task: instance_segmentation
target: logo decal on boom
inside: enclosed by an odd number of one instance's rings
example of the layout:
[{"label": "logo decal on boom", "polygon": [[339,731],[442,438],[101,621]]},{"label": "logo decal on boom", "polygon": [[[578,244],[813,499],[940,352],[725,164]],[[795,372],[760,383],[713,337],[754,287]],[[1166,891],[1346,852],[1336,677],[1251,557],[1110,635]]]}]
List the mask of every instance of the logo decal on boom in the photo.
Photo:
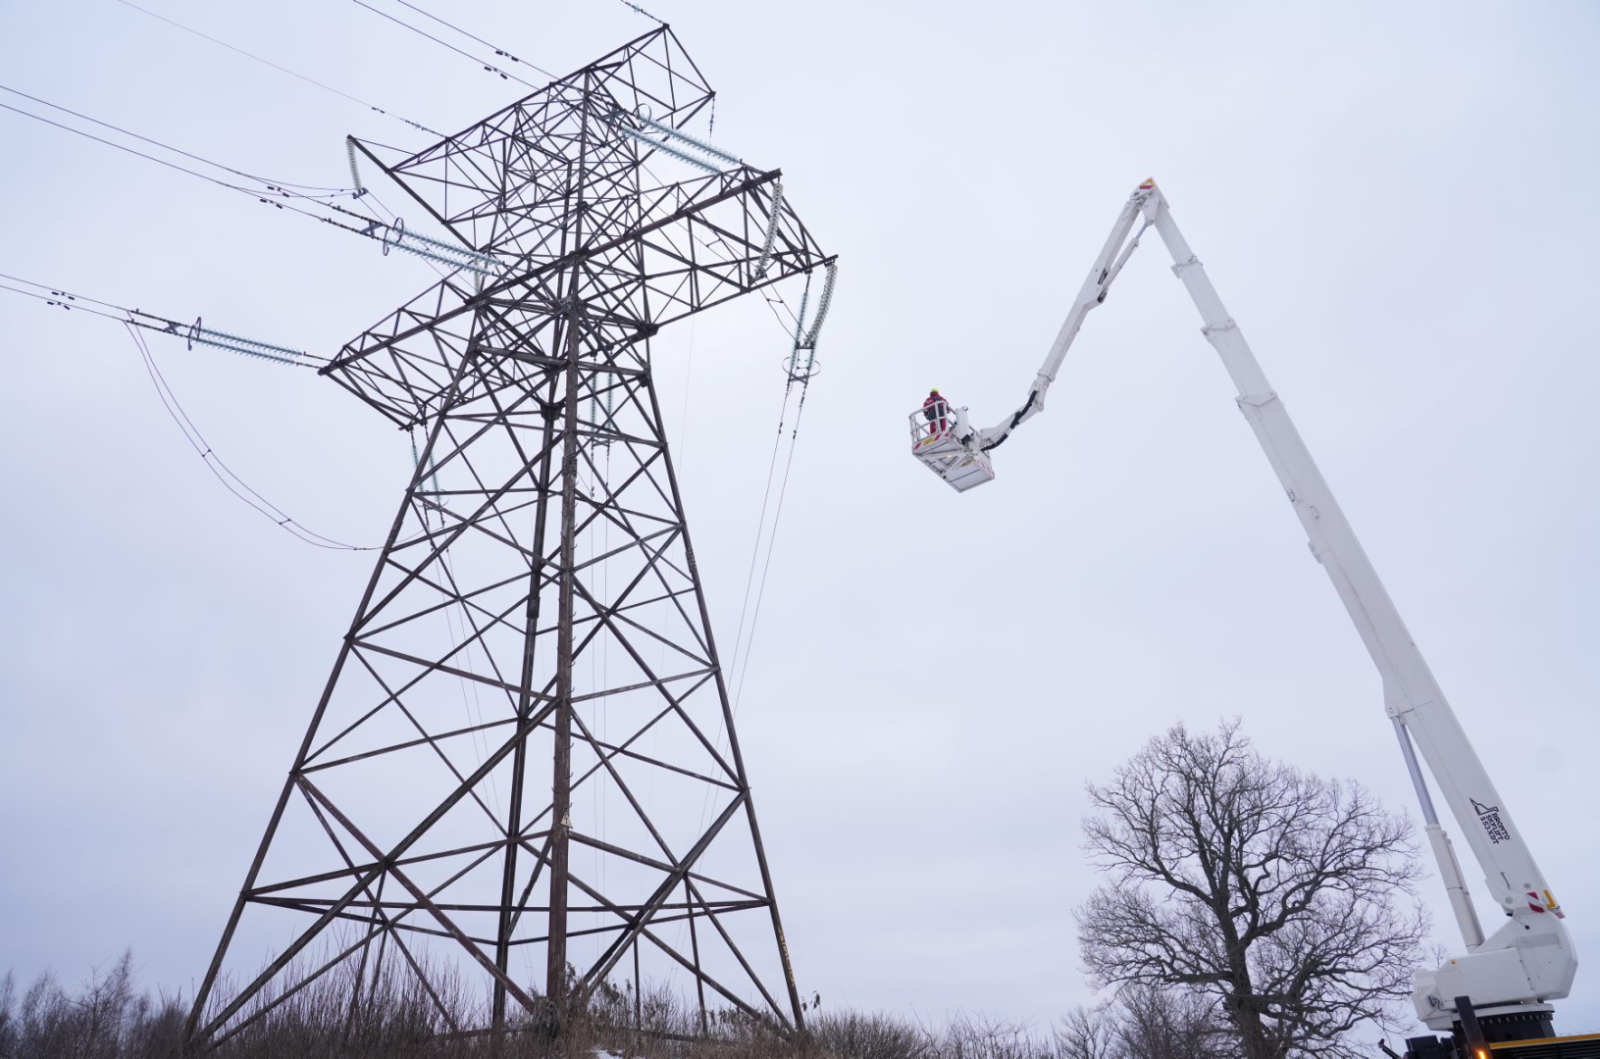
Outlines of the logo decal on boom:
[{"label": "logo decal on boom", "polygon": [[1491,842],[1495,844],[1510,840],[1509,831],[1500,818],[1498,806],[1488,807],[1478,802],[1474,799],[1470,799]]}]

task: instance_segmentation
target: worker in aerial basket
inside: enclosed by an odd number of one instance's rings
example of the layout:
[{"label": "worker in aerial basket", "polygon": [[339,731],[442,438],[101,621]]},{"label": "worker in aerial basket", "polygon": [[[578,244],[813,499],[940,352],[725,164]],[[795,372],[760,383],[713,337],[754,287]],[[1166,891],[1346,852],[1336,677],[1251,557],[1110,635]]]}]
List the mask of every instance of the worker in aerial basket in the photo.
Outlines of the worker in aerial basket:
[{"label": "worker in aerial basket", "polygon": [[940,395],[938,390],[934,388],[930,392],[923,405],[923,414],[930,423],[930,435],[936,436],[945,432],[948,428],[948,421],[947,417],[949,408],[948,402]]}]

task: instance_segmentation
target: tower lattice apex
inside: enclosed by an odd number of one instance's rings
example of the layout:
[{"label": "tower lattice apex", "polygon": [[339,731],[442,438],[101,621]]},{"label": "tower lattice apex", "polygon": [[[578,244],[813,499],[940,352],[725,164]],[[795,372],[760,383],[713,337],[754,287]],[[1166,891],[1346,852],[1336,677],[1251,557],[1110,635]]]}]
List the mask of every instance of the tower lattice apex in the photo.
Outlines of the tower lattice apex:
[{"label": "tower lattice apex", "polygon": [[485,264],[453,273],[344,347],[323,372],[422,442],[412,478],[198,995],[188,1034],[195,1045],[226,1040],[307,987],[335,991],[357,1015],[381,989],[421,995],[456,1032],[555,1023],[607,985],[634,999],[650,988],[687,989],[700,1012],[731,1007],[786,1028],[800,1025],[800,1004],[651,373],[650,340],[665,324],[831,263],[779,191],[778,174],[741,164],[667,183],[646,168],[687,168],[649,124],[685,130],[704,117],[714,94],[665,25],[461,132],[411,156],[353,143]]}]

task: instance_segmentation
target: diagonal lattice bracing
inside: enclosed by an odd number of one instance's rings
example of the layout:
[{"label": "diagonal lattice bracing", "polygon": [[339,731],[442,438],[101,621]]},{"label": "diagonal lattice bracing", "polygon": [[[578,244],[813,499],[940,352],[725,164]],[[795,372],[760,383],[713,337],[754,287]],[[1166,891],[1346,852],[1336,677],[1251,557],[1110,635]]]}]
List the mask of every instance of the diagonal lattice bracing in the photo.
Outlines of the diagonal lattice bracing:
[{"label": "diagonal lattice bracing", "polygon": [[459,1032],[553,1023],[607,985],[633,995],[661,985],[685,991],[701,1012],[728,1007],[782,1026],[799,1025],[799,1002],[651,373],[650,340],[666,323],[830,263],[779,191],[778,174],[739,164],[711,174],[693,171],[622,131],[632,114],[681,127],[706,109],[712,93],[665,26],[423,152],[390,161],[361,146],[439,224],[504,267],[494,278],[456,271],[344,347],[324,372],[420,440],[417,466],[198,997],[189,1035],[195,1044],[226,1040],[304,989],[338,981],[355,1016],[380,982],[407,981]]}]

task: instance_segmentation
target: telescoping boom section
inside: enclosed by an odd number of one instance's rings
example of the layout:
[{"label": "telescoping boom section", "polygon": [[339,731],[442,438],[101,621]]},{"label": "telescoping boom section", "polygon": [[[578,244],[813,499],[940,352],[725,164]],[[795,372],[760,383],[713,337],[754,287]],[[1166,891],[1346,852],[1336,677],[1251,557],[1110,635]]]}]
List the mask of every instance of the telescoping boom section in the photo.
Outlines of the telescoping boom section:
[{"label": "telescoping boom section", "polygon": [[[1418,1016],[1432,1029],[1453,1034],[1443,1042],[1427,1036],[1408,1042],[1412,1057],[1475,1055],[1477,1042],[1499,1054],[1512,1043],[1551,1038],[1552,1002],[1568,996],[1578,963],[1560,908],[1514,821],[1289,416],[1203,268],[1175,224],[1165,197],[1153,181],[1145,181],[1128,198],[1018,410],[989,428],[974,428],[965,408],[926,404],[911,414],[913,456],[960,492],[994,479],[990,453],[1045,407],[1046,395],[1087,315],[1102,304],[1145,233],[1153,227],[1173,259],[1173,268],[1200,313],[1203,334],[1216,350],[1237,389],[1237,405],[1250,424],[1309,539],[1310,549],[1329,576],[1381,675],[1385,706],[1419,799],[1428,836],[1463,939],[1465,952],[1415,976],[1413,999]],[[1451,842],[1441,825],[1421,769],[1424,762],[1484,876],[1484,886],[1504,917],[1498,928],[1484,936]]]}]

